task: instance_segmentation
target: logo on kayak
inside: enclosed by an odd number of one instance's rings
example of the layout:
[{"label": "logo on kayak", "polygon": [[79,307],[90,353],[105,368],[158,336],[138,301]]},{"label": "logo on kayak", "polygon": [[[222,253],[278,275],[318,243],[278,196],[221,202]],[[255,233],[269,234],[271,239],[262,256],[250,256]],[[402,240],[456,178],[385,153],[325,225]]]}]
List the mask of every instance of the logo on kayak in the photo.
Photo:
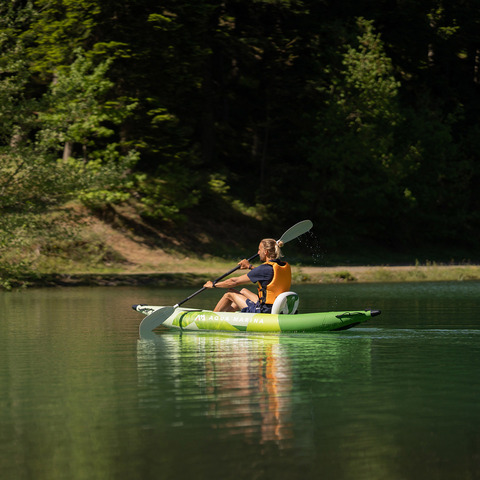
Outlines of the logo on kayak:
[{"label": "logo on kayak", "polygon": [[255,324],[263,324],[264,322],[262,318],[256,318],[251,316],[254,314],[248,315],[250,314],[233,315],[235,314],[223,315],[216,315],[198,314],[195,318],[194,322],[216,322],[223,321],[228,323],[232,325],[244,324],[248,324],[250,321]]}]

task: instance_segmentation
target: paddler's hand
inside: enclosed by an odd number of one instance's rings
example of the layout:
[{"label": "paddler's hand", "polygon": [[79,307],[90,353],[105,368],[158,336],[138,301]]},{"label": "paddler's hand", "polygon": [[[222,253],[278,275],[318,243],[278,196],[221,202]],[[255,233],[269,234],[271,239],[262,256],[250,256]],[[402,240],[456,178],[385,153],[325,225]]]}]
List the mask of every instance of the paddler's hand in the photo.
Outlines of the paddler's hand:
[{"label": "paddler's hand", "polygon": [[247,259],[242,259],[238,264],[240,267],[240,269],[247,269],[251,270],[253,267]]},{"label": "paddler's hand", "polygon": [[212,281],[208,281],[204,284],[204,288],[208,288],[208,289],[212,288],[216,288],[215,287]]}]

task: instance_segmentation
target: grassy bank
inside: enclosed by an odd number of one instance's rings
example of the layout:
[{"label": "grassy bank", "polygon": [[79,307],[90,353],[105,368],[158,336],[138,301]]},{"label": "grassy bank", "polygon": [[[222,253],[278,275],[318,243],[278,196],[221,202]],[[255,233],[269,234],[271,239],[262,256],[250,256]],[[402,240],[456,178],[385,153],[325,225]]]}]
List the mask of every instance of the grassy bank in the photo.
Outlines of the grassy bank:
[{"label": "grassy bank", "polygon": [[299,283],[330,283],[353,282],[363,283],[410,282],[447,281],[461,281],[480,280],[480,266],[476,265],[442,265],[432,264],[430,265],[394,266],[374,266],[364,267],[360,266],[350,267],[331,267],[321,268],[309,267],[298,269],[295,273],[294,278]]},{"label": "grassy bank", "polygon": [[[126,207],[95,215],[76,205],[67,210],[56,213],[62,222],[53,229],[30,229],[20,245],[13,243],[2,249],[3,264],[13,268],[0,271],[0,288],[7,289],[26,287],[92,285],[116,286],[120,285],[198,286],[229,271],[241,258],[251,256],[256,250],[258,240],[276,228],[269,227],[251,218],[219,218],[217,222],[194,218],[183,226],[146,223],[134,210]],[[344,252],[325,252],[322,243],[315,237],[315,228],[300,241],[292,241],[285,249],[285,253],[292,264],[294,284],[308,283],[313,284],[352,282],[404,282],[480,280],[480,266],[464,260],[459,265],[454,262],[422,262],[411,256],[400,256],[377,248],[355,249],[355,257]],[[386,266],[379,263],[394,265],[399,264],[404,266]],[[358,266],[363,263],[371,266]]]}]

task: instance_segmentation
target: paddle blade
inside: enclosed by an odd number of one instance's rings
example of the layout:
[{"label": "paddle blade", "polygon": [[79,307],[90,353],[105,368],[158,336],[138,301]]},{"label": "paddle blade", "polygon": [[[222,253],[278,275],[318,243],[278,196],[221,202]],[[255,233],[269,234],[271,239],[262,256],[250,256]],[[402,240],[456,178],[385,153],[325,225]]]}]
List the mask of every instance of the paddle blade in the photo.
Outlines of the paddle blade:
[{"label": "paddle blade", "polygon": [[309,220],[306,220],[299,222],[287,230],[277,242],[282,241],[284,244],[292,240],[293,240],[309,231],[313,227],[313,223]]},{"label": "paddle blade", "polygon": [[144,318],[140,324],[139,328],[139,332],[140,338],[152,338],[152,331],[159,326],[168,318],[174,313],[175,309],[174,307],[164,307],[153,312]]}]

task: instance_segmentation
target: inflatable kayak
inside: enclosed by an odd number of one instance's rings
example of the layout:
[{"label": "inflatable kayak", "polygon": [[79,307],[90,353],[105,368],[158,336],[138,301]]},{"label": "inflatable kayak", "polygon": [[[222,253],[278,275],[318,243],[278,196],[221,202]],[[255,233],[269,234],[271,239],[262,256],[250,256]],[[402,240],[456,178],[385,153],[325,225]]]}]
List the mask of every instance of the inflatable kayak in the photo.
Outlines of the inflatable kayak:
[{"label": "inflatable kayak", "polygon": [[[203,330],[249,332],[305,332],[345,330],[380,314],[379,310],[348,311],[326,312],[298,314],[272,314],[229,312],[215,312],[207,310],[175,308],[162,324],[165,327],[186,330]],[[133,309],[147,316],[156,311],[166,307],[146,305],[133,305]]]}]

